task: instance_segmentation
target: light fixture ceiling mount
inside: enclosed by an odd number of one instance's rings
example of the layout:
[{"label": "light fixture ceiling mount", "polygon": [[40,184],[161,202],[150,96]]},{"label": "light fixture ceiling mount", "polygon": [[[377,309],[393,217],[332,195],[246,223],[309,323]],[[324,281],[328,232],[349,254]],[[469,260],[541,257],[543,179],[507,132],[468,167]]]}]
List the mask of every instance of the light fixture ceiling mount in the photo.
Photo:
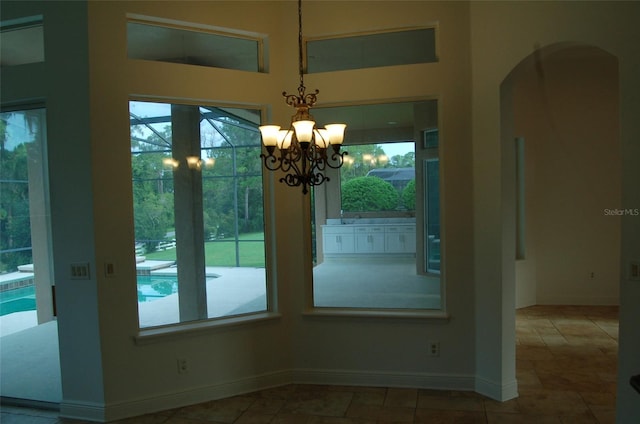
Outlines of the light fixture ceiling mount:
[{"label": "light fixture ceiling mount", "polygon": [[327,167],[335,169],[340,168],[344,162],[344,157],[348,152],[340,152],[344,136],[345,124],[329,124],[322,128],[318,128],[309,111],[316,103],[319,90],[307,94],[303,76],[302,25],[302,13],[301,0],[298,0],[298,20],[299,24],[298,39],[299,85],[297,94],[282,93],[287,104],[295,108],[296,112],[292,117],[289,129],[282,129],[277,125],[268,125],[260,126],[262,141],[268,153],[260,155],[267,169],[273,171],[281,170],[286,175],[279,180],[290,186],[302,186],[303,195],[308,192],[309,187],[319,185],[331,179],[326,174]]}]

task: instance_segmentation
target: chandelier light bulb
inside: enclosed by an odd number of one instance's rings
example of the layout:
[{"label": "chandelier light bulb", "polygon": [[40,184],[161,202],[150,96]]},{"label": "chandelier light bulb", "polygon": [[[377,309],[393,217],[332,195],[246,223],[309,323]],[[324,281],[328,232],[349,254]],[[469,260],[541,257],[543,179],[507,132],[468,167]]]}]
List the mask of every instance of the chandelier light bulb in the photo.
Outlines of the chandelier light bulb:
[{"label": "chandelier light bulb", "polygon": [[293,135],[293,131],[289,130],[279,130],[278,134],[278,138],[277,145],[280,150],[284,150],[288,149],[291,145],[292,135]]},{"label": "chandelier light bulb", "polygon": [[342,145],[344,138],[344,132],[347,124],[329,124],[324,127],[329,131],[329,138],[330,144],[335,145]]},{"label": "chandelier light bulb", "polygon": [[265,125],[259,127],[262,137],[263,144],[266,146],[276,146],[278,141],[278,133],[281,127],[277,125]]},{"label": "chandelier light bulb", "polygon": [[320,128],[322,129],[314,130],[314,135],[315,145],[320,148],[327,148],[329,143],[329,131],[324,128]]},{"label": "chandelier light bulb", "polygon": [[312,140],[313,130],[315,125],[315,121],[305,120],[299,120],[301,121],[296,121],[292,123],[295,130],[297,140],[302,143],[306,142],[310,142]]}]

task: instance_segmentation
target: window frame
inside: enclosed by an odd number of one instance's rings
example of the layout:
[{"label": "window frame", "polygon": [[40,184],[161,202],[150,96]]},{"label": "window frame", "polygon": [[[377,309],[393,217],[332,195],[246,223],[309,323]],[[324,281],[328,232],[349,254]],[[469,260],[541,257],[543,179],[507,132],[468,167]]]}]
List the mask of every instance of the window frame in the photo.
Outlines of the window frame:
[{"label": "window frame", "polygon": [[[362,106],[413,102],[414,107],[422,103],[432,102],[436,115],[430,115],[433,119],[433,126],[420,126],[418,122],[414,122],[413,136],[411,140],[399,139],[384,142],[379,139],[370,141],[359,139],[351,144],[347,140],[343,146],[344,150],[348,151],[350,145],[373,144],[381,144],[397,142],[410,142],[414,143],[415,161],[415,172],[416,190],[421,189],[421,193],[417,192],[416,201],[416,206],[413,213],[416,218],[416,236],[419,240],[426,231],[426,188],[424,184],[425,175],[422,164],[425,158],[424,129],[437,131],[439,143],[436,154],[439,164],[442,162],[440,146],[441,136],[440,128],[441,124],[440,102],[438,98],[433,96],[428,97],[393,99],[387,101],[365,102],[354,102],[324,105],[318,109],[332,108],[346,106]],[[324,306],[316,306],[312,295],[308,297],[304,314],[311,316],[326,317],[391,318],[399,318],[429,320],[444,322],[448,321],[450,317],[446,310],[446,288],[444,272],[436,273],[425,272],[425,261],[417,257],[427,252],[419,246],[426,243],[426,235],[423,240],[416,245],[416,267],[420,276],[438,278],[439,282],[440,300],[439,309],[428,309],[424,308],[416,309],[362,307]],[[315,198],[316,206],[320,200],[322,207],[327,207],[326,201],[331,195],[323,194],[321,199]],[[441,178],[439,184],[439,198],[441,203],[444,196],[442,189],[443,183]],[[314,282],[311,278],[309,292],[314,292]],[[440,207],[440,225],[443,229],[442,207]],[[312,214],[313,226],[317,226],[315,213]],[[340,169],[332,175],[332,179],[340,176]],[[326,184],[319,188],[325,190]]]},{"label": "window frame", "polygon": [[[276,284],[274,284],[272,269],[275,269],[275,257],[273,235],[273,231],[275,220],[272,212],[274,205],[272,182],[268,175],[260,165],[263,206],[264,243],[265,257],[265,284],[266,306],[264,310],[234,315],[226,315],[201,319],[177,322],[143,327],[138,320],[138,334],[134,337],[137,344],[153,343],[157,341],[181,337],[186,334],[211,331],[211,330],[261,321],[275,319],[281,317],[277,305],[277,299]],[[198,107],[228,108],[241,109],[245,108],[259,112],[260,122],[264,122],[267,110],[266,105],[242,104],[231,102],[206,101],[181,98],[172,98],[138,95],[130,95],[127,102],[140,102],[161,103],[170,106],[175,104]],[[133,192],[133,184],[129,187]],[[260,161],[257,155],[255,160]]]}]

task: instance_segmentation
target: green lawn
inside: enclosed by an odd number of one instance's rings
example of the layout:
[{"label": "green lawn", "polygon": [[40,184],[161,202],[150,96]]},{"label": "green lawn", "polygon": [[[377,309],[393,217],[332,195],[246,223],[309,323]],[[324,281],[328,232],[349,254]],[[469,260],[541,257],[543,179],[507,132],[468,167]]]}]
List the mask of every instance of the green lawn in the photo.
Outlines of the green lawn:
[{"label": "green lawn", "polygon": [[[239,235],[239,265],[242,267],[265,267],[264,238],[264,233],[247,233]],[[234,238],[225,238],[220,240],[205,242],[205,262],[207,266],[225,266],[236,267],[236,244]],[[150,260],[176,260],[176,249],[167,250],[145,254],[145,257]]]}]

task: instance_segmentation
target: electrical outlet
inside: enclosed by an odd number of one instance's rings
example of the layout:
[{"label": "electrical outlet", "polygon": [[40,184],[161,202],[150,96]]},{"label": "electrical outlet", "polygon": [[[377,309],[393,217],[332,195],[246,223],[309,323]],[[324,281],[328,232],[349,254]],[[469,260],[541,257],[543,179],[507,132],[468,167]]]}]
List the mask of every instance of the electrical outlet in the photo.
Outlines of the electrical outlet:
[{"label": "electrical outlet", "polygon": [[439,357],[440,353],[440,342],[436,341],[430,341],[428,345],[429,351],[429,356],[432,357]]},{"label": "electrical outlet", "polygon": [[177,368],[178,374],[187,374],[189,371],[189,364],[186,358],[178,358],[177,361]]},{"label": "electrical outlet", "polygon": [[640,281],[640,261],[631,261],[629,271],[629,279],[631,280]]}]

